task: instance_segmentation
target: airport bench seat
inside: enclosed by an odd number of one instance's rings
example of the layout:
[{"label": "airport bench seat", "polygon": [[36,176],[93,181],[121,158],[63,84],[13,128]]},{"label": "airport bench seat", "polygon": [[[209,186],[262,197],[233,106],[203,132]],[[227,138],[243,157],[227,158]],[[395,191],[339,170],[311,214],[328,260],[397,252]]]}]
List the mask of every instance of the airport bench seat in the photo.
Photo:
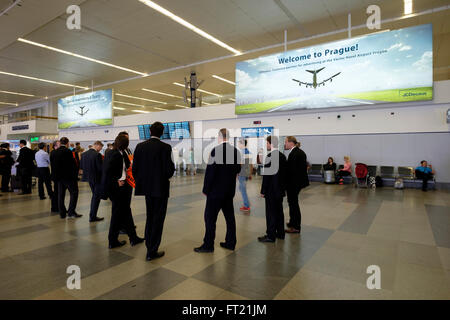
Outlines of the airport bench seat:
[{"label": "airport bench seat", "polygon": [[317,182],[323,182],[324,178],[323,179],[322,166],[321,164],[312,164],[308,171],[308,177],[310,181]]}]

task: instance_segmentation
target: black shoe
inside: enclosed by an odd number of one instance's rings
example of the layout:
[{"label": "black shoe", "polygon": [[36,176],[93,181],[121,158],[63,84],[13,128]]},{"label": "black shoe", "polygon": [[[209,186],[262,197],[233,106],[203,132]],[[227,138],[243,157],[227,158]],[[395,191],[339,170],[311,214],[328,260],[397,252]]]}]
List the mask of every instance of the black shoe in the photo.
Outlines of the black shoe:
[{"label": "black shoe", "polygon": [[95,217],[94,219],[90,219],[89,222],[93,222],[102,221],[105,219],[102,217]]},{"label": "black shoe", "polygon": [[59,213],[59,210],[57,209],[51,209],[51,212],[54,213]]},{"label": "black shoe", "polygon": [[126,244],[126,241],[122,240],[124,241],[118,241],[114,243],[110,243],[109,245],[109,249],[117,248],[122,246]]},{"label": "black shoe", "polygon": [[285,238],[285,235],[277,235],[276,238],[282,240],[286,239]]},{"label": "black shoe", "polygon": [[195,248],[194,249],[195,252],[200,253],[209,253],[214,252],[214,249],[210,249],[206,248],[202,245],[202,246]]},{"label": "black shoe", "polygon": [[70,215],[68,215],[68,218],[73,219],[82,217],[83,215],[75,213],[76,214]]},{"label": "black shoe", "polygon": [[165,255],[165,252],[163,251],[159,251],[161,252],[151,253],[147,253],[146,260],[149,261],[160,258]]},{"label": "black shoe", "polygon": [[134,246],[141,243],[146,239],[142,238],[141,238],[137,236],[134,238],[132,239],[134,240],[130,240],[131,247],[132,246]]},{"label": "black shoe", "polygon": [[45,200],[46,199],[45,195],[44,197],[40,197],[40,200]]},{"label": "black shoe", "polygon": [[220,242],[220,246],[223,248],[234,251],[235,250],[235,246],[228,245],[226,242]]},{"label": "black shoe", "polygon": [[301,231],[300,227],[299,229],[293,228],[292,227],[285,230],[286,233],[295,234],[299,234]]},{"label": "black shoe", "polygon": [[68,216],[64,215],[60,215],[61,220],[62,219],[64,219]]},{"label": "black shoe", "polygon": [[275,241],[276,240],[269,238],[266,234],[265,236],[259,237],[258,236],[258,241],[263,242],[274,243]]}]

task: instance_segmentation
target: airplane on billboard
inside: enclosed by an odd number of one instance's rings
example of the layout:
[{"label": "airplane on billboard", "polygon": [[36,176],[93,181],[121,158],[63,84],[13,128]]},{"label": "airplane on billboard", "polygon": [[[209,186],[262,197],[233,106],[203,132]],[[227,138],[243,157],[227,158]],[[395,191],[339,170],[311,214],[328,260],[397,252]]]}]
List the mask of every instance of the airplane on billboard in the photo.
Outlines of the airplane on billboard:
[{"label": "airplane on billboard", "polygon": [[317,70],[304,70],[306,71],[313,74],[313,79],[312,83],[305,82],[295,79],[291,79],[294,81],[298,82],[300,87],[302,83],[303,84],[308,88],[312,87],[312,88],[316,89],[316,87],[323,86],[324,86],[327,81],[333,82],[332,81],[332,79],[340,74],[342,72],[339,72],[329,78],[318,83],[317,82],[317,73],[318,73],[324,69],[326,67],[323,67]]},{"label": "airplane on billboard", "polygon": [[74,111],[78,114],[83,117],[85,115],[86,115],[89,110],[88,108],[85,112],[84,110],[85,106],[81,106],[83,107],[78,107],[80,108],[80,112],[76,111]]}]

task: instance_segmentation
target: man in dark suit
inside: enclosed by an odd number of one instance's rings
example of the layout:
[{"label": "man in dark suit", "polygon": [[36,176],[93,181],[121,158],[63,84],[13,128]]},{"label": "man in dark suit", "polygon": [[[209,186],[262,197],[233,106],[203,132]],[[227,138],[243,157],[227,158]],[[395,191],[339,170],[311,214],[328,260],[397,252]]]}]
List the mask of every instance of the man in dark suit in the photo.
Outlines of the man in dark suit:
[{"label": "man in dark suit", "polygon": [[287,194],[289,209],[290,220],[287,226],[286,233],[301,233],[301,213],[299,205],[299,199],[298,197],[301,190],[309,185],[309,180],[307,172],[307,157],[304,151],[299,148],[300,144],[294,136],[288,136],[285,140],[285,148],[289,153],[287,161],[288,168],[287,171]]},{"label": "man in dark suit", "polygon": [[172,150],[171,146],[161,141],[160,138],[164,131],[164,125],[160,122],[154,122],[150,128],[151,134],[151,138],[145,142],[139,143],[136,147],[132,167],[132,173],[135,180],[135,195],[145,195],[147,215],[145,231],[145,237],[147,249],[147,254],[146,258],[148,261],[162,257],[164,255],[164,251],[157,252],[161,241],[164,222],[166,214],[169,195],[170,183],[169,179],[174,175],[175,167],[172,158]]},{"label": "man in dark suit", "polygon": [[56,150],[60,147],[60,143],[59,141],[55,141],[52,143],[53,149],[50,153],[50,164],[51,172],[50,177],[53,182],[53,189],[54,197],[52,198],[51,211],[53,213],[59,213],[59,188],[57,180],[56,182],[54,171],[55,173],[55,164],[54,157]]},{"label": "man in dark suit", "polygon": [[[61,218],[78,218],[83,216],[75,212],[78,198],[78,167],[72,151],[68,149],[69,141],[65,136],[60,139],[60,147],[53,153],[53,157],[51,159],[52,164],[51,165],[55,181],[58,183],[58,198],[59,210]],[[67,211],[64,202],[67,188],[69,190],[70,196],[70,201],[68,210]]]},{"label": "man in dark suit", "polygon": [[235,193],[237,176],[241,169],[241,159],[239,151],[228,143],[229,133],[227,129],[224,128],[219,131],[218,139],[219,143],[211,152],[205,174],[204,181],[203,192],[207,197],[204,215],[205,223],[205,234],[202,245],[193,250],[200,253],[214,251],[214,244],[216,227],[216,223],[219,211],[222,210],[226,221],[227,229],[225,242],[220,243],[221,247],[231,250],[235,250],[236,240],[236,228],[234,212],[233,200]]},{"label": "man in dark suit", "polygon": [[12,157],[12,153],[9,149],[10,146],[9,143],[4,143],[0,145],[0,174],[2,175],[1,190],[3,192],[8,192],[12,191],[9,187],[10,182],[11,178],[11,170],[12,166],[14,163],[14,161]]},{"label": "man in dark suit", "polygon": [[287,161],[285,155],[278,150],[278,138],[274,136],[269,136],[267,139],[267,149],[269,152],[262,170],[263,179],[261,189],[261,197],[265,197],[266,220],[267,228],[266,235],[258,238],[259,242],[275,242],[276,238],[284,239],[285,235],[284,224],[283,201],[285,194],[286,187]]},{"label": "man in dark suit", "polygon": [[34,152],[26,146],[27,142],[24,140],[20,140],[20,151],[19,156],[17,160],[18,164],[18,172],[20,173],[22,186],[22,191],[20,194],[32,194],[32,174],[35,167],[34,160]]},{"label": "man in dark suit", "polygon": [[85,152],[81,154],[80,166],[82,170],[82,181],[89,182],[89,185],[92,192],[89,220],[91,222],[101,221],[105,219],[102,217],[97,217],[97,214],[101,198],[100,194],[97,192],[98,186],[101,182],[102,170],[103,158],[100,152],[103,148],[103,144],[100,140],[93,143],[93,147]]}]

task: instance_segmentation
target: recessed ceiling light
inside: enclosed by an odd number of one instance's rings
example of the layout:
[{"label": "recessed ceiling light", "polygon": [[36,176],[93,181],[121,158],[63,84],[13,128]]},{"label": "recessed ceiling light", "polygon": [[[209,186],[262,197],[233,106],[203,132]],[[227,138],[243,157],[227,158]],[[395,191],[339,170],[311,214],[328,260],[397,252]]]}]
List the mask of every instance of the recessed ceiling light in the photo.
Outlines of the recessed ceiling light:
[{"label": "recessed ceiling light", "polygon": [[404,14],[407,15],[412,14],[413,9],[413,5],[412,0],[404,0]]},{"label": "recessed ceiling light", "polygon": [[141,89],[144,91],[145,91],[153,93],[167,96],[172,97],[179,98],[183,99],[182,98],[181,96],[178,96],[170,94],[157,91],[144,88]]},{"label": "recessed ceiling light", "polygon": [[218,76],[216,75],[212,75],[212,77],[213,77],[220,80],[228,83],[234,85],[236,85],[236,83],[232,81],[226,79]]},{"label": "recessed ceiling light", "polygon": [[18,77],[27,79],[39,81],[49,83],[72,87],[77,88],[88,90],[90,88],[88,87],[84,87],[66,83],[49,80],[39,78],[28,76],[11,73],[2,71],[0,71],[0,75],[1,74]]},{"label": "recessed ceiling light", "polygon": [[18,38],[18,41],[43,48],[57,52],[68,55],[78,58],[93,62],[107,66],[125,71],[137,74],[144,76],[147,76],[148,74],[127,68],[116,65],[99,60],[88,57],[74,53],[49,46],[39,43],[28,40],[22,38]]},{"label": "recessed ceiling light", "polygon": [[231,98],[228,99],[234,102],[237,101],[235,99]]},{"label": "recessed ceiling light", "polygon": [[117,93],[115,93],[115,95],[129,98],[137,99],[147,101],[163,104],[168,104],[165,102],[163,102],[155,100],[143,98],[135,96],[126,95]]},{"label": "recessed ceiling light", "polygon": [[18,106],[18,103],[14,103],[4,102],[0,102],[0,104],[5,105],[9,105]]},{"label": "recessed ceiling light", "polygon": [[144,105],[140,105],[126,102],[118,101],[114,101],[114,104],[121,104],[134,106],[145,107]]},{"label": "recessed ceiling light", "polygon": [[161,108],[157,107],[152,107],[155,109],[163,111],[168,111],[168,109]]},{"label": "recessed ceiling light", "polygon": [[140,110],[130,110],[137,113],[150,113],[150,111]]},{"label": "recessed ceiling light", "polygon": [[177,105],[177,103],[175,106],[188,109],[191,107],[181,105]]},{"label": "recessed ceiling light", "polygon": [[[218,97],[222,97],[223,96],[216,93],[213,93],[205,90],[199,89],[197,89],[197,91],[205,93],[212,95],[214,95]],[[184,85],[180,83],[175,82],[172,84],[185,88],[185,85]]]},{"label": "recessed ceiling light", "polygon": [[139,0],[139,1],[153,9],[168,17],[178,23],[191,30],[195,32],[201,36],[232,52],[238,55],[242,53],[235,49],[202,30],[196,27],[190,23],[176,15],[152,1],[148,0]]},{"label": "recessed ceiling light", "polygon": [[120,110],[125,110],[125,108],[119,107],[113,107],[113,109]]},{"label": "recessed ceiling light", "polygon": [[26,96],[33,97],[36,95],[22,93],[7,91],[0,90],[0,93],[11,94],[11,95],[15,95]]}]

